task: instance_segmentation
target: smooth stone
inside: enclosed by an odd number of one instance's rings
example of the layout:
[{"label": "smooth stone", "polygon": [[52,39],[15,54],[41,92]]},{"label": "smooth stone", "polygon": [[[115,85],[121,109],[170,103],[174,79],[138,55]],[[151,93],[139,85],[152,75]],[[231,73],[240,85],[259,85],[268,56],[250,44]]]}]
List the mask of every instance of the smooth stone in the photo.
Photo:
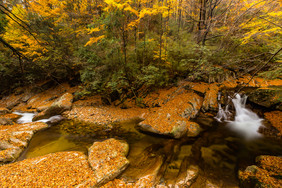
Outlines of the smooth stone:
[{"label": "smooth stone", "polygon": [[46,109],[39,113],[34,116],[33,121],[35,121],[41,119],[46,119],[52,117],[50,116],[58,115],[62,114],[64,111],[71,110],[73,99],[73,95],[69,93],[66,93],[54,102],[52,103],[50,107],[46,108]]}]

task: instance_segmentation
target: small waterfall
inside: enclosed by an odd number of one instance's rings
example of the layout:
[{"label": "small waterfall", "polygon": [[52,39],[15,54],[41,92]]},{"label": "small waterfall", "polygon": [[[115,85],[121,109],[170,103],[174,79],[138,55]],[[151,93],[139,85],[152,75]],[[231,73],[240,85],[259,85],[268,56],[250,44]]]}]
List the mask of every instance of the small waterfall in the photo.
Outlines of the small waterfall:
[{"label": "small waterfall", "polygon": [[[17,120],[17,123],[21,124],[24,123],[28,123],[32,122],[32,120],[35,115],[34,113],[29,113],[27,112],[23,113],[17,112],[12,112],[15,114],[23,116],[21,117]],[[57,122],[59,121],[63,119],[64,118],[60,115],[57,115],[53,116],[47,119],[42,119],[35,122],[53,123]]]},{"label": "small waterfall", "polygon": [[224,121],[227,122],[227,127],[228,127],[232,130],[239,133],[247,139],[251,139],[253,138],[260,137],[261,135],[258,131],[259,127],[262,126],[262,120],[264,119],[259,118],[258,115],[253,112],[249,109],[248,110],[245,106],[247,100],[247,96],[243,94],[242,98],[239,94],[236,94],[232,101],[235,108],[235,117],[234,121],[230,121],[230,114],[231,114],[228,110],[228,104],[225,109],[224,111],[222,108],[220,103],[219,106],[219,110],[217,116],[214,118],[220,122]]},{"label": "small waterfall", "polygon": [[19,124],[32,122],[32,120],[35,114],[33,113],[29,113],[27,112],[23,113],[17,112],[13,112],[13,113],[21,116],[23,117],[21,117],[17,120],[17,124],[18,122]]}]

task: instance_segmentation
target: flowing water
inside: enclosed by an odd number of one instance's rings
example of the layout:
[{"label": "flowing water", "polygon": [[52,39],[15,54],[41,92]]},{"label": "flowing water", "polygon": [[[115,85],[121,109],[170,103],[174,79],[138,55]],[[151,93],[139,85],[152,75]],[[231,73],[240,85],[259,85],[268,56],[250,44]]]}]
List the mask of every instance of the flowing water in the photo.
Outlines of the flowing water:
[{"label": "flowing water", "polygon": [[[25,151],[18,160],[22,160],[60,151],[81,151],[87,154],[88,149],[94,142],[113,137],[126,140],[130,146],[130,151],[127,157],[131,164],[120,177],[129,181],[136,181],[139,177],[141,172],[147,170],[161,159],[165,160],[166,169],[161,172],[161,181],[173,184],[181,167],[181,162],[188,157],[192,164],[197,164],[200,168],[200,174],[196,181],[192,187],[204,187],[207,181],[212,182],[222,187],[238,187],[239,183],[237,177],[238,169],[243,169],[250,165],[255,164],[255,158],[260,155],[282,155],[282,147],[280,142],[261,136],[257,131],[258,127],[262,126],[262,119],[258,117],[255,113],[245,108],[246,98],[237,94],[233,101],[236,113],[234,121],[230,121],[230,113],[227,108],[219,110],[221,114],[216,117],[221,121],[202,132],[200,136],[196,138],[184,139],[177,140],[173,139],[144,134],[134,129],[139,121],[132,121],[115,124],[116,128],[105,134],[81,134],[68,132],[63,129],[64,125],[71,122],[70,120],[65,120],[61,123],[39,132],[34,135]],[[23,113],[23,118],[18,120],[25,123],[33,118],[33,114],[27,113]]]},{"label": "flowing water", "polygon": [[[27,123],[32,122],[32,120],[35,115],[34,113],[24,112],[25,113],[17,112],[13,112],[13,113],[21,116],[17,121],[17,123]],[[42,119],[35,122],[42,122],[47,123],[51,122],[51,123],[55,121],[60,121],[63,117],[60,115],[57,115],[53,116],[47,119]]]},{"label": "flowing water", "polygon": [[239,94],[235,94],[235,96],[232,100],[235,110],[235,116],[234,121],[230,120],[231,113],[228,108],[230,106],[227,104],[225,109],[222,108],[221,104],[219,104],[219,108],[218,113],[215,119],[220,122],[224,121],[227,122],[227,127],[236,132],[240,135],[247,139],[252,139],[257,138],[262,136],[258,131],[261,126],[263,126],[262,121],[264,120],[260,118],[259,118],[257,114],[246,108],[247,95],[243,95],[242,98]]},{"label": "flowing water", "polygon": [[253,112],[245,107],[247,99],[247,96],[245,95],[244,94],[242,98],[239,94],[236,94],[234,99],[232,99],[232,101],[234,105],[236,114],[235,116],[235,120],[233,121],[228,122],[227,126],[231,129],[238,132],[241,136],[242,135],[247,139],[251,139],[259,137],[263,136],[258,132],[258,131],[261,126],[263,126],[262,123],[263,119],[259,118],[258,115]]}]

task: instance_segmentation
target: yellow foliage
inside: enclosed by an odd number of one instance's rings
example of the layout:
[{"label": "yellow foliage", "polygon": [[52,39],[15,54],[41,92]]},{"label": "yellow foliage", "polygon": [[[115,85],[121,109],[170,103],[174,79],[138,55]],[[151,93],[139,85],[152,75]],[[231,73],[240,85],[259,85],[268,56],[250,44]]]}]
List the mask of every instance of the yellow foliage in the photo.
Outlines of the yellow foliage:
[{"label": "yellow foliage", "polygon": [[[20,26],[15,21],[8,17],[7,16],[8,23],[5,29],[6,31],[4,35],[3,36],[4,40],[5,40],[15,48],[21,51],[24,55],[28,57],[41,56],[44,49],[34,37],[28,32]],[[18,5],[14,7],[13,6],[12,12],[13,14],[22,20],[26,22],[27,20],[27,11],[19,5]],[[36,37],[35,33],[32,34]]]},{"label": "yellow foliage", "polygon": [[100,40],[106,37],[104,36],[106,35],[102,35],[98,37],[94,37],[90,38],[90,39],[85,45],[85,46],[89,46],[93,45],[93,44],[98,42]]},{"label": "yellow foliage", "polygon": [[282,12],[279,7],[281,6],[281,3],[275,5],[276,1],[272,2],[271,6],[266,6],[266,2],[264,1],[265,2],[259,1],[261,2],[254,1],[249,4],[245,3],[246,8],[253,7],[258,7],[260,11],[260,15],[253,17],[249,22],[240,24],[242,25],[239,26],[246,31],[243,38],[241,39],[242,43],[242,44],[246,44],[252,40],[254,38],[256,38],[262,40],[268,40],[272,37],[274,36],[281,35],[282,37],[282,30],[281,26],[282,20]]},{"label": "yellow foliage", "polygon": [[100,31],[100,28],[99,27],[87,29],[88,30],[88,34],[92,34],[92,33]]}]

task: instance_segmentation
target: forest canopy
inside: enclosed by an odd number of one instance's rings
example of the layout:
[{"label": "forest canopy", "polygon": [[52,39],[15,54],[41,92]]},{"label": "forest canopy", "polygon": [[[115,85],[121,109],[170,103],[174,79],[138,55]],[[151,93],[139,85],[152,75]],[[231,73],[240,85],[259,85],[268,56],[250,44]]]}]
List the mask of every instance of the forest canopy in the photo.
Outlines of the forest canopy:
[{"label": "forest canopy", "polygon": [[281,53],[282,35],[282,0],[276,0],[0,0],[0,93],[14,88],[20,85],[30,84],[42,80],[53,79],[59,81],[75,79],[81,81],[84,87],[83,94],[98,93],[111,93],[115,92],[121,94],[130,91],[136,92],[143,87],[149,88],[162,87],[176,82],[181,79],[209,82],[221,82],[231,77],[237,77],[244,74],[257,73],[261,76],[269,78],[282,78]]}]

